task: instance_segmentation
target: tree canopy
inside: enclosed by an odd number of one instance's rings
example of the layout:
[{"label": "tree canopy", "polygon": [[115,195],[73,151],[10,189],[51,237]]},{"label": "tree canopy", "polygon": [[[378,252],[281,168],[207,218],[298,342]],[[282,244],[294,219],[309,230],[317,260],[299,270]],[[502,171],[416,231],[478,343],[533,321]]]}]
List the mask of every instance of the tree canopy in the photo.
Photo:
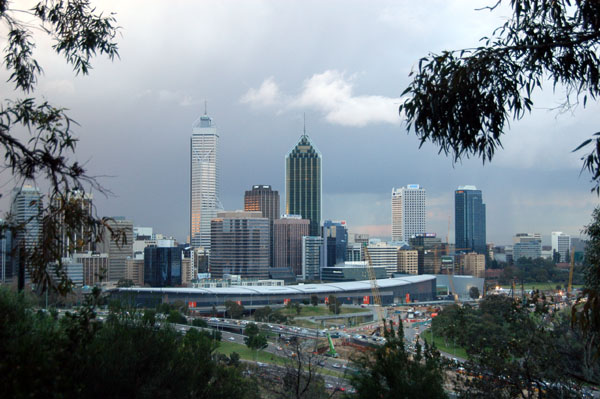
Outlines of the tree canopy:
[{"label": "tree canopy", "polygon": [[[402,94],[408,97],[399,107],[400,114],[406,118],[408,130],[414,129],[422,144],[429,141],[439,146],[439,151],[452,156],[456,160],[463,157],[478,156],[485,162],[492,159],[497,149],[502,146],[501,139],[510,120],[519,119],[531,111],[533,94],[549,80],[555,88],[562,85],[567,91],[562,105],[569,107],[580,101],[585,106],[589,98],[595,100],[600,93],[600,65],[598,57],[600,46],[600,2],[588,0],[509,0],[513,15],[489,37],[483,37],[481,47],[444,51],[439,54],[431,54],[419,60],[417,69],[410,74],[412,80]],[[595,190],[600,194],[600,131],[593,138],[585,141],[577,150],[595,141],[593,151],[583,158],[583,167],[591,172]],[[500,0],[486,9],[493,10],[501,4]]]},{"label": "tree canopy", "polygon": [[[6,45],[3,50],[2,64],[9,73],[8,82],[14,84],[14,92],[0,104],[0,146],[4,152],[3,167],[11,172],[17,186],[27,183],[43,183],[49,186],[48,195],[38,204],[41,235],[37,246],[23,250],[24,244],[17,242],[21,247],[19,270],[21,274],[25,264],[29,268],[33,282],[40,288],[52,287],[63,293],[70,291],[71,283],[62,266],[62,252],[66,237],[75,251],[92,241],[99,241],[104,227],[111,231],[105,220],[82,211],[80,204],[72,200],[73,193],[83,196],[88,188],[105,192],[95,179],[87,174],[84,166],[72,158],[78,140],[74,131],[75,121],[70,118],[65,109],[34,97],[39,76],[43,73],[42,67],[34,57],[35,35],[46,34],[53,42],[52,48],[72,66],[75,74],[88,74],[91,68],[91,58],[98,54],[106,56],[111,60],[119,56],[116,40],[118,29],[114,15],[99,12],[86,0],[57,1],[51,0],[41,0],[30,9],[19,9],[16,2],[0,0],[0,23],[6,31]],[[15,220],[8,214],[6,228],[16,231],[24,229],[24,223]],[[118,232],[112,236],[121,241],[124,236]],[[25,138],[15,132],[22,130],[27,132]],[[22,287],[22,278],[18,281]]]}]

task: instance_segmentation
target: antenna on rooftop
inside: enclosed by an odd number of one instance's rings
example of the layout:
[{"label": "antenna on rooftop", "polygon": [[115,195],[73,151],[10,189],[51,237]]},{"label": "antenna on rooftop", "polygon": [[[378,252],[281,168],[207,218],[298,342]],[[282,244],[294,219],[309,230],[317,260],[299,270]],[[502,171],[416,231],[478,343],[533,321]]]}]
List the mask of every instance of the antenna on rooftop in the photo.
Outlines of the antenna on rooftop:
[{"label": "antenna on rooftop", "polygon": [[204,115],[207,115],[207,102],[205,99],[205,110]]},{"label": "antenna on rooftop", "polygon": [[307,114],[303,113],[304,126],[303,133],[304,131],[303,135],[306,136],[306,115]]}]

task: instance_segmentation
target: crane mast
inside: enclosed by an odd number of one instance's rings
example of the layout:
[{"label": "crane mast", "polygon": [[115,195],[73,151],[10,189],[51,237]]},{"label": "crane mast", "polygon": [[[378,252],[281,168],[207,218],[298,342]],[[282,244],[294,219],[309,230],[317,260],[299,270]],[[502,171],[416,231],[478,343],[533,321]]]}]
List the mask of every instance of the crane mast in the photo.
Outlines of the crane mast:
[{"label": "crane mast", "polygon": [[371,286],[371,290],[376,310],[378,317],[378,322],[380,325],[382,333],[385,330],[385,322],[383,312],[382,304],[376,277],[375,272],[372,265],[372,261],[370,255],[366,246],[365,245],[364,250],[365,258],[367,262],[367,270]]}]

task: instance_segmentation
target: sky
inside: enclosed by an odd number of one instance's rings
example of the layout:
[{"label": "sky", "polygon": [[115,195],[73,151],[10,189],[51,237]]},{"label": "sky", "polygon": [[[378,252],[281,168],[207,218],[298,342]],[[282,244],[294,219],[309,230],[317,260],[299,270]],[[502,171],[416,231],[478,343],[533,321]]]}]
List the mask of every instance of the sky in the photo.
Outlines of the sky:
[{"label": "sky", "polygon": [[[415,134],[407,131],[397,111],[402,94],[419,59],[431,52],[472,47],[507,19],[509,9],[477,10],[496,1],[431,0],[426,2],[402,1],[111,1],[96,2],[99,11],[114,12],[121,30],[118,39],[120,59],[95,58],[89,76],[78,76],[51,50],[51,41],[37,31],[35,55],[45,71],[34,94],[69,109],[69,115],[80,124],[74,130],[80,141],[75,155],[112,195],[95,194],[94,200],[99,216],[127,216],[138,226],[151,226],[155,232],[185,240],[189,233],[189,149],[192,123],[207,110],[220,132],[220,197],[225,210],[243,209],[243,193],[255,184],[269,184],[279,191],[284,209],[284,155],[298,142],[306,116],[306,131],[323,155],[323,219],[346,220],[350,231],[385,238],[391,236],[391,188],[420,183],[427,191],[427,230],[454,241],[454,190],[461,185],[473,185],[482,190],[487,209],[487,242],[510,244],[516,232],[540,232],[547,244],[552,230],[579,236],[598,201],[587,173],[581,173],[581,155],[570,152],[597,130],[598,101],[563,112],[555,110],[565,97],[562,89],[549,87],[534,95],[534,111],[521,120],[512,122],[502,141],[504,146],[489,164],[473,158],[454,163],[429,142],[420,148]],[[10,187],[6,171],[1,176],[3,194]],[[0,84],[4,96],[13,96],[10,84]],[[1,28],[1,48],[5,46],[5,28]],[[8,72],[1,70],[0,81],[8,80]],[[7,194],[0,204],[7,211]]]}]

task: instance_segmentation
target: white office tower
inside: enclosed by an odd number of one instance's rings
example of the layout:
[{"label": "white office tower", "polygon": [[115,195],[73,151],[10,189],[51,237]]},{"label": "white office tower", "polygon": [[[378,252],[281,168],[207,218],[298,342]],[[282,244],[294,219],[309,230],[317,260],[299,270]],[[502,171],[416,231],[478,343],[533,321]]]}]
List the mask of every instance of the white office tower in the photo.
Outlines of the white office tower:
[{"label": "white office tower", "polygon": [[219,136],[211,118],[205,114],[194,122],[191,140],[191,170],[190,193],[190,245],[195,248],[199,247],[210,248],[211,228],[211,219],[216,218],[220,203],[218,197],[219,184],[218,157],[218,144]]},{"label": "white office tower", "polygon": [[417,234],[424,234],[426,231],[426,213],[425,209],[426,193],[425,189],[417,184],[411,184],[398,189],[393,188],[391,200],[392,206],[392,241],[403,241],[408,242],[411,237]]},{"label": "white office tower", "polygon": [[560,254],[560,262],[565,263],[570,261],[569,257],[570,255],[571,237],[568,235],[561,232],[552,232],[551,237],[552,251]]}]

